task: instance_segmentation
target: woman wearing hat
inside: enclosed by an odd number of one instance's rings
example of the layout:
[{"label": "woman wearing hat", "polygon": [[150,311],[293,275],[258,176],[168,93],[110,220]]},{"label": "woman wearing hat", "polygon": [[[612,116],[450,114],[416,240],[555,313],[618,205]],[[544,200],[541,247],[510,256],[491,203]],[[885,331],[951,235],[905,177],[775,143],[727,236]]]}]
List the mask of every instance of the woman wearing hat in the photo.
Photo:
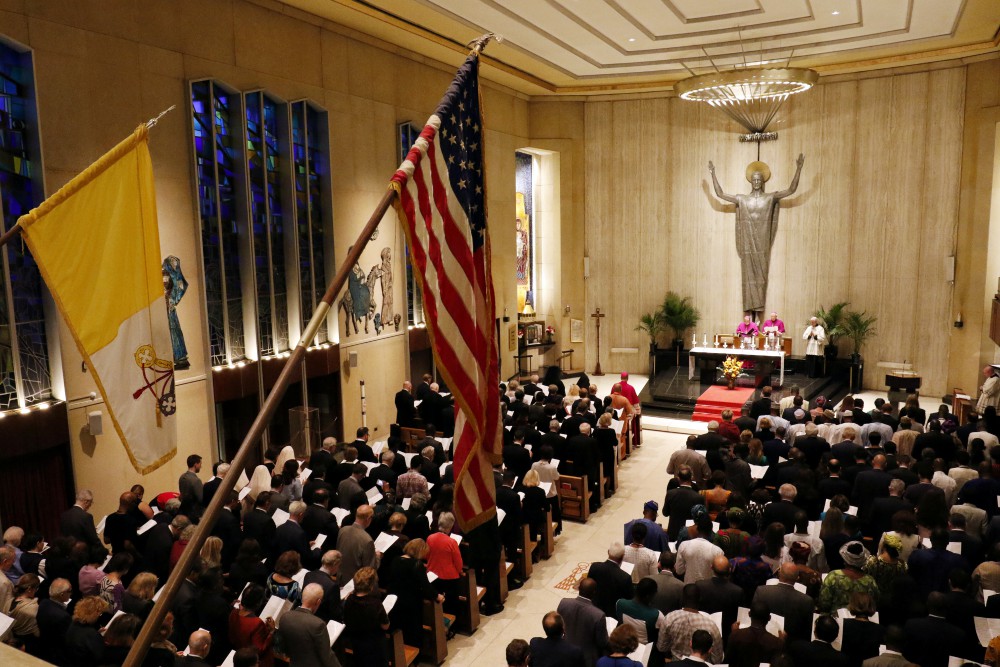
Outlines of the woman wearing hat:
[{"label": "woman wearing hat", "polygon": [[841,608],[847,607],[854,592],[868,593],[876,602],[880,591],[875,581],[871,576],[864,573],[863,569],[871,556],[860,541],[854,540],[843,545],[839,553],[844,563],[843,568],[829,573],[822,585],[818,602],[818,610],[822,613],[834,613]]},{"label": "woman wearing hat", "polygon": [[814,599],[819,595],[822,581],[821,574],[807,565],[812,552],[812,548],[809,543],[802,541],[794,541],[788,548],[788,555],[791,561],[795,566],[798,573],[797,583],[806,586],[807,594]]},{"label": "woman wearing hat", "polygon": [[893,585],[898,577],[907,574],[907,564],[900,556],[903,546],[902,540],[898,535],[891,533],[885,533],[880,543],[878,555],[870,557],[862,570],[874,579],[879,590],[879,607],[886,607],[891,606]]}]

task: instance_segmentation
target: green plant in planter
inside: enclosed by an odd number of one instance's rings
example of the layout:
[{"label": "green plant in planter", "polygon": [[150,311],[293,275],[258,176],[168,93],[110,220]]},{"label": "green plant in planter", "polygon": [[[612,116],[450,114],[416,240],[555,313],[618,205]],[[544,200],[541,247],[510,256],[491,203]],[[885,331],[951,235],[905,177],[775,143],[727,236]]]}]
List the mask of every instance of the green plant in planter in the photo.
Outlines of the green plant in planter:
[{"label": "green plant in planter", "polygon": [[878,333],[875,324],[877,321],[877,317],[873,315],[869,316],[866,311],[857,312],[855,311],[850,311],[845,314],[842,326],[843,334],[852,341],[854,348],[854,355],[860,358],[862,346]]},{"label": "green plant in planter", "polygon": [[[827,338],[828,343],[827,347],[835,351],[837,345],[837,340],[845,333],[843,325],[849,302],[842,302],[832,305],[828,311],[821,306],[813,315],[819,320],[822,325]],[[832,356],[837,356],[836,351]]]},{"label": "green plant in planter", "polygon": [[662,323],[673,332],[675,344],[679,341],[683,342],[686,331],[696,325],[700,319],[700,313],[691,303],[690,297],[681,297],[673,291],[668,291],[657,314]]},{"label": "green plant in planter", "polygon": [[658,336],[664,331],[664,326],[658,315],[651,313],[646,313],[640,317],[639,325],[635,327],[635,331],[642,331],[649,337],[651,350],[655,349]]}]

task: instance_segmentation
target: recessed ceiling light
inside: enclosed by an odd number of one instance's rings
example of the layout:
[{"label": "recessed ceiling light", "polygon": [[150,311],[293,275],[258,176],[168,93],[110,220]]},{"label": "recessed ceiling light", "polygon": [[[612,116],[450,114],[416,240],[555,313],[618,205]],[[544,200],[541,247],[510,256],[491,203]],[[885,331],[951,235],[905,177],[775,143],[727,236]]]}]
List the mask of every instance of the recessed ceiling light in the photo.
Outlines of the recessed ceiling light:
[{"label": "recessed ceiling light", "polygon": [[635,42],[636,40],[636,38],[629,38],[628,41],[631,42]]},{"label": "recessed ceiling light", "polygon": [[836,16],[840,14],[840,12],[835,10],[835,11],[832,12],[832,15]]}]

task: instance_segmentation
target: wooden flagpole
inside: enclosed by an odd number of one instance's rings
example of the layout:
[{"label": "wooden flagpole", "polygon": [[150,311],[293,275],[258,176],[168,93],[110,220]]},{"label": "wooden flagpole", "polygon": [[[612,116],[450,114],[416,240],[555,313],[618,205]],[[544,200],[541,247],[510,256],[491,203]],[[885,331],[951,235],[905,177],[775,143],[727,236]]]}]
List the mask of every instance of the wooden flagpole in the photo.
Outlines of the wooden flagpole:
[{"label": "wooden flagpole", "polygon": [[329,285],[292,354],[285,362],[280,374],[231,463],[231,467],[204,513],[194,535],[184,550],[129,652],[124,664],[132,666],[141,664],[195,558],[199,557],[203,545],[236,484],[256,443],[271,420],[294,375],[299,371],[307,348],[314,338],[346,281],[348,276],[394,199],[396,191],[388,189]]}]

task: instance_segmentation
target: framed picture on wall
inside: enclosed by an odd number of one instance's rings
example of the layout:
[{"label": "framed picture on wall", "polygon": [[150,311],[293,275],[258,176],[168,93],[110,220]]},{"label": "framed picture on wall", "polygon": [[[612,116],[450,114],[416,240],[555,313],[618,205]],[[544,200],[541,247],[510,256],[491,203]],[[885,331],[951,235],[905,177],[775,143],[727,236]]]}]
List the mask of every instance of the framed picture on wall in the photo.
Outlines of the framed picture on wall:
[{"label": "framed picture on wall", "polygon": [[583,343],[583,320],[577,319],[571,319],[570,343]]},{"label": "framed picture on wall", "polygon": [[517,348],[517,324],[510,324],[508,328],[508,347],[509,351],[515,351]]},{"label": "framed picture on wall", "polygon": [[525,341],[528,345],[540,343],[544,332],[544,325],[541,323],[533,323],[525,325]]}]

